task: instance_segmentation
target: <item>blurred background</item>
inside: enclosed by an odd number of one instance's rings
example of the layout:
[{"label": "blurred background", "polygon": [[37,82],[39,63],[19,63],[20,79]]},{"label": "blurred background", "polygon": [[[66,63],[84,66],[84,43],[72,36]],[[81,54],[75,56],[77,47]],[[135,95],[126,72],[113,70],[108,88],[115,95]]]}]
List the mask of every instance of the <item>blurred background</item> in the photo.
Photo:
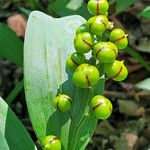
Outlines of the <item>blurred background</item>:
[{"label": "blurred background", "polygon": [[[109,19],[114,22],[115,26],[118,27],[123,28],[129,36],[129,46],[124,50],[120,51],[118,60],[125,60],[129,73],[128,78],[122,82],[116,82],[109,80],[106,82],[105,95],[112,100],[114,108],[113,114],[108,121],[99,121],[92,139],[87,147],[87,150],[146,150],[150,149],[150,0],[109,0],[110,5],[109,14]],[[0,94],[14,111],[25,126],[36,143],[38,142],[32,128],[28,115],[26,105],[24,94],[23,77],[23,45],[27,19],[31,11],[36,10],[42,11],[54,17],[61,17],[76,14],[80,15],[87,19],[90,17],[86,7],[88,0],[0,0]]]}]

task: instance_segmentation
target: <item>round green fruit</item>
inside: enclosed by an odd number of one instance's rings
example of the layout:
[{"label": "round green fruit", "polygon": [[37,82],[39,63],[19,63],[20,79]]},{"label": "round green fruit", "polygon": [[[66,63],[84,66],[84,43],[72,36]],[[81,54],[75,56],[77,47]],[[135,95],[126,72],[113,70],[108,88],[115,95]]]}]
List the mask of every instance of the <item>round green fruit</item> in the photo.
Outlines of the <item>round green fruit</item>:
[{"label": "round green fruit", "polygon": [[105,120],[108,119],[109,116],[111,115],[112,111],[113,108],[111,103],[110,100],[109,101],[106,97],[99,95],[95,96],[92,100],[92,107],[94,114],[95,115],[97,119]]},{"label": "round green fruit", "polygon": [[108,77],[109,77],[116,81],[120,81],[124,80],[127,76],[128,75],[128,71],[124,64],[124,61],[120,61],[116,60],[114,62],[109,64],[105,64],[104,69],[104,70]]},{"label": "round green fruit", "polygon": [[92,48],[94,44],[94,36],[88,32],[83,32],[85,33],[80,33],[75,37],[74,42],[74,46],[77,52],[80,53],[88,53]]},{"label": "round green fruit", "polygon": [[107,43],[112,49],[115,53],[116,58],[118,55],[118,48],[115,44],[111,42],[107,42]]},{"label": "round green fruit", "polygon": [[66,61],[66,65],[67,69],[71,71],[75,71],[77,67],[81,64],[85,63],[86,61],[85,55],[80,53],[79,53],[76,52],[68,56],[67,60]]},{"label": "round green fruit", "polygon": [[99,60],[100,63],[111,63],[115,61],[116,57],[116,50],[114,50],[112,46],[106,42],[98,42],[93,48],[93,54],[95,58]]},{"label": "round green fruit", "polygon": [[107,17],[103,15],[98,15],[100,16],[95,16],[90,18],[87,22],[87,24],[89,31],[90,32],[95,35],[100,36],[103,34],[107,27],[108,23],[108,18]]},{"label": "round green fruit", "polygon": [[89,0],[87,7],[89,12],[93,15],[105,15],[108,10],[109,6],[108,2],[106,1],[108,0]]},{"label": "round green fruit", "polygon": [[76,33],[77,36],[80,32],[81,33],[88,32],[88,28],[86,23],[85,23],[81,25],[77,28]]},{"label": "round green fruit", "polygon": [[84,88],[88,88],[92,86],[98,82],[99,78],[99,73],[98,69],[94,66],[87,64],[81,64],[76,70],[74,74],[73,73],[73,78],[72,78],[74,83],[77,87]]},{"label": "round green fruit", "polygon": [[47,150],[61,150],[61,143],[59,139],[55,136],[53,135],[48,135],[50,136],[46,136],[43,142],[44,148],[42,149]]},{"label": "round green fruit", "polygon": [[58,96],[54,99],[54,105],[55,109],[56,109],[62,112],[66,112],[66,111],[70,110],[70,109],[72,105],[72,100],[68,95],[62,94]]},{"label": "round green fruit", "polygon": [[119,49],[123,49],[126,48],[127,44],[128,46],[128,41],[127,36],[123,30],[118,28],[114,29],[110,34],[110,41],[114,43]]}]

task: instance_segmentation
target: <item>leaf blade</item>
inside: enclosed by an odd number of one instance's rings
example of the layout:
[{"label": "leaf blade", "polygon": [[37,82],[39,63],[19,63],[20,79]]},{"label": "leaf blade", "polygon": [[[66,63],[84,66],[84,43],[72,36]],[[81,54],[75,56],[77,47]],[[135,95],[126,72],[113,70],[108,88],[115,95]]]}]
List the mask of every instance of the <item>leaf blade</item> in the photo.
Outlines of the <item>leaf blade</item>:
[{"label": "leaf blade", "polygon": [[13,31],[7,26],[1,23],[0,24],[0,56],[11,61],[12,62],[18,65],[22,65],[23,61],[23,43],[21,41]]},{"label": "leaf blade", "polygon": [[36,148],[28,133],[25,128],[12,111],[1,97],[0,98],[0,134],[1,132],[0,136],[4,136],[0,138],[5,138],[9,147],[9,149],[13,150],[20,149],[25,150],[27,149],[32,150],[36,149]]}]

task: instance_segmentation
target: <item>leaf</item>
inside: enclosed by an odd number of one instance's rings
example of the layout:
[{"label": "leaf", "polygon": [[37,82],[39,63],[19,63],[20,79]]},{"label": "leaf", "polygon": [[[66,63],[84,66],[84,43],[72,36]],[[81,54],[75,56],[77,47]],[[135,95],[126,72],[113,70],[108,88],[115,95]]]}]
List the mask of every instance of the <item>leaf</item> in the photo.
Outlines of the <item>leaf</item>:
[{"label": "leaf", "polygon": [[150,19],[150,6],[147,6],[140,14],[139,12],[139,16],[140,16]]},{"label": "leaf", "polygon": [[9,106],[12,102],[20,92],[23,88],[23,84],[24,86],[23,81],[22,79],[21,81],[17,83],[15,87],[7,97],[5,100],[6,101]]},{"label": "leaf", "polygon": [[1,132],[0,130],[0,141],[1,145],[0,148],[3,150],[9,150],[9,147],[5,138]]},{"label": "leaf", "polygon": [[150,78],[148,78],[146,79],[142,81],[141,81],[135,85],[136,88],[148,91],[150,91]]},{"label": "leaf", "polygon": [[127,8],[131,6],[133,4],[134,4],[139,0],[116,0],[116,11],[118,12],[123,11]]},{"label": "leaf", "polygon": [[146,60],[135,50],[130,47],[127,47],[123,50],[125,51],[134,58],[140,63],[144,66],[147,71],[150,72],[150,66]]},{"label": "leaf", "polygon": [[50,8],[56,12],[56,14],[62,17],[65,16],[76,14],[80,15],[87,19],[91,16],[87,9],[86,4],[83,0],[56,0],[53,4],[49,4],[49,8]]},{"label": "leaf", "polygon": [[5,25],[1,23],[0,24],[0,56],[18,65],[22,65],[23,61],[23,43],[21,41],[11,29]]},{"label": "leaf", "polygon": [[35,150],[36,148],[32,140],[27,131],[20,121],[18,119],[16,116],[1,97],[0,98],[0,138],[1,144],[3,141],[3,147],[6,147],[6,150],[8,149],[8,145],[10,150]]},{"label": "leaf", "polygon": [[[74,37],[75,29],[86,20],[79,16],[71,16],[58,19],[53,18],[42,13],[37,11],[31,13],[27,24],[27,28],[25,37],[24,56],[24,63],[25,87],[26,99],[30,117],[34,129],[37,136],[41,143],[46,135],[56,135],[61,139],[63,150],[84,150],[89,141],[97,124],[97,120],[91,115],[86,117],[86,110],[88,110],[88,98],[92,92],[88,90],[82,89],[77,88],[72,82],[71,78],[71,74],[66,70],[66,57],[74,51],[73,42]],[[73,100],[73,106],[70,112],[62,113],[55,110],[53,106],[53,101],[59,90],[62,86],[62,92],[69,95]],[[94,94],[102,94],[104,87],[104,78],[102,78],[95,88]]]}]

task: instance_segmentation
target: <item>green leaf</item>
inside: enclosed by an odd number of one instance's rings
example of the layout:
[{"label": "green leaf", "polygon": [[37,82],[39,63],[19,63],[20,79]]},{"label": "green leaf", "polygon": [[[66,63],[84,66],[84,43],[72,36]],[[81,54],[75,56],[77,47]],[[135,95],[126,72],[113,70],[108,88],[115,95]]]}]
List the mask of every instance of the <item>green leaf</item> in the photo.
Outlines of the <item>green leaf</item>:
[{"label": "green leaf", "polygon": [[140,14],[139,12],[139,16],[140,16],[150,19],[150,6],[147,6]]},{"label": "green leaf", "polygon": [[20,92],[23,88],[24,82],[23,84],[23,80],[21,80],[21,81],[17,83],[15,87],[7,97],[5,100],[6,101],[9,106],[12,102]]},{"label": "green leaf", "polygon": [[62,17],[65,16],[76,14],[80,15],[87,19],[91,16],[87,9],[86,3],[82,0],[56,0],[54,3],[50,4],[49,3],[49,8],[50,8],[56,12],[56,14]]},{"label": "green leaf", "polygon": [[5,138],[1,132],[0,130],[0,141],[1,145],[0,148],[3,150],[9,150],[9,147]]},{"label": "green leaf", "polygon": [[[1,97],[0,98],[0,143],[4,143],[3,147],[6,147],[6,150],[7,150],[9,146],[9,149],[12,150],[35,150],[36,148],[36,147],[33,142],[27,131],[20,121],[18,119],[14,113],[12,111]],[[1,146],[0,148],[2,148]],[[4,148],[3,150],[5,150]]]},{"label": "green leaf", "polygon": [[116,11],[118,12],[123,11],[127,8],[131,6],[133,4],[134,4],[139,0],[116,0]]},{"label": "green leaf", "polygon": [[[66,57],[74,51],[73,41],[74,37],[76,28],[86,20],[79,16],[71,16],[58,19],[53,18],[44,14],[36,11],[31,13],[27,24],[27,28],[25,37],[24,56],[24,63],[25,87],[26,99],[30,117],[34,129],[37,136],[41,143],[46,135],[52,134],[57,136],[61,139],[63,150],[83,150],[88,143],[95,129],[97,122],[94,116],[90,115],[90,116],[85,115],[91,102],[88,102],[88,98],[92,95],[92,91],[77,88],[72,82],[71,78],[71,74],[66,70]],[[73,106],[70,112],[62,113],[55,110],[53,106],[53,101],[59,90],[62,86],[62,92],[69,95],[73,100]],[[102,94],[104,87],[104,78],[102,78],[95,88],[94,94]]]},{"label": "green leaf", "polygon": [[18,65],[22,65],[23,61],[23,44],[19,38],[17,36],[10,28],[5,25],[1,23],[0,24],[0,56]]},{"label": "green leaf", "polygon": [[124,51],[125,51],[134,58],[145,67],[146,70],[150,72],[150,66],[146,60],[135,50],[129,47],[125,48]]},{"label": "green leaf", "polygon": [[143,90],[150,91],[150,78],[148,78],[146,79],[142,81],[141,81],[135,85],[135,87]]}]

